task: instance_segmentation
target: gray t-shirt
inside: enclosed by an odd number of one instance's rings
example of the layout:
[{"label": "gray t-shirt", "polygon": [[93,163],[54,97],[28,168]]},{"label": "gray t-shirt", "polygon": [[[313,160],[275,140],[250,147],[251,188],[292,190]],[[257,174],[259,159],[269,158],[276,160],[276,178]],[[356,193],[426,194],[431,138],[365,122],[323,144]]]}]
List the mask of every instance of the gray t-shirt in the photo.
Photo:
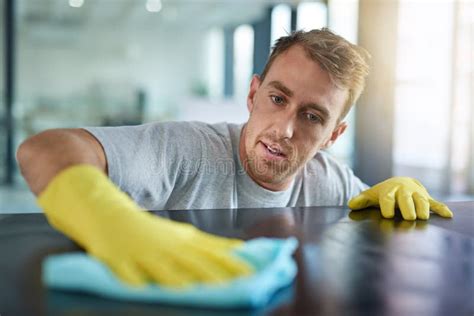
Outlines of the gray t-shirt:
[{"label": "gray t-shirt", "polygon": [[91,127],[85,129],[96,137],[104,148],[108,164],[108,173],[111,180],[127,193],[142,207],[153,210],[202,209],[303,206],[330,206],[346,204],[349,199],[367,188],[353,173],[350,168],[338,162],[325,152],[320,152],[305,165],[295,178],[291,186],[285,191],[274,192],[261,187],[250,178],[243,168],[239,156],[239,142],[242,125],[224,123],[212,124],[197,122],[161,122],[135,126],[111,127]]}]

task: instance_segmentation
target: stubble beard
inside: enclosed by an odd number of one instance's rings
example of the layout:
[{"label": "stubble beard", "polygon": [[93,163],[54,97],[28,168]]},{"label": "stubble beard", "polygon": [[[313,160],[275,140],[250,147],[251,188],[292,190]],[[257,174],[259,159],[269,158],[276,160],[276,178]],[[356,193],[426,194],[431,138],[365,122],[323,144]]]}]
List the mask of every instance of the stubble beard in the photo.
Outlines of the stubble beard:
[{"label": "stubble beard", "polygon": [[[256,144],[252,143],[252,140],[260,139],[260,137],[253,137],[252,133],[248,129],[248,125],[247,123],[242,131],[241,138],[245,136],[245,140],[242,144],[246,153],[245,161],[242,161],[244,168],[254,181],[259,182],[263,182],[269,184],[278,184],[283,182],[298,172],[302,168],[303,163],[297,159],[297,151],[292,144],[287,144],[285,147],[288,154],[287,160],[279,161],[271,161],[257,155],[256,148]],[[281,144],[273,135],[265,135],[267,139],[271,139]],[[246,149],[250,147],[250,151]]]},{"label": "stubble beard", "polygon": [[248,168],[253,176],[262,181],[266,183],[273,184],[277,184],[282,182],[286,180],[297,172],[301,168],[300,164],[295,157],[288,157],[288,159],[281,161],[273,161],[267,160],[258,156],[255,149],[252,149],[247,155],[247,159],[246,163]]}]

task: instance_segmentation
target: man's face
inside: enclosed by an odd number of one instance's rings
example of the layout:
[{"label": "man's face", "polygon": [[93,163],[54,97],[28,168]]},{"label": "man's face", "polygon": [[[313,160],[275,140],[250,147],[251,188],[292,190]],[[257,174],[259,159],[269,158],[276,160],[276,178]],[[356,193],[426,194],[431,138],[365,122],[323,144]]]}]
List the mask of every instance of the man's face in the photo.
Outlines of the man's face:
[{"label": "man's face", "polygon": [[256,182],[267,189],[277,191],[287,189],[296,174],[320,149],[329,147],[344,131],[347,126],[345,123],[338,123],[338,119],[343,109],[348,94],[347,90],[338,89],[331,81],[328,73],[308,57],[302,46],[294,46],[275,59],[263,82],[257,76],[253,77],[247,100],[250,117],[242,132],[240,144],[240,157],[249,176]]}]

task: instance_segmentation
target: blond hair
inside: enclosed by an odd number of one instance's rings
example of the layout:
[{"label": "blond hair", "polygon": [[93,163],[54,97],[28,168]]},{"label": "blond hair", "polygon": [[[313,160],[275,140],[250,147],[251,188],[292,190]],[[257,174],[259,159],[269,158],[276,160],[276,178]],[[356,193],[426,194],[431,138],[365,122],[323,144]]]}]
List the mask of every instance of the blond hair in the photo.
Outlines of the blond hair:
[{"label": "blond hair", "polygon": [[339,120],[342,120],[347,114],[352,106],[359,98],[365,86],[365,79],[369,72],[368,60],[371,55],[363,48],[351,43],[342,37],[335,34],[327,28],[306,31],[297,31],[283,37],[279,38],[274,46],[268,61],[260,77],[263,81],[275,59],[294,45],[301,45],[306,51],[311,59],[319,63],[320,66],[328,72],[333,83],[339,88],[348,90],[348,97],[342,113]]}]

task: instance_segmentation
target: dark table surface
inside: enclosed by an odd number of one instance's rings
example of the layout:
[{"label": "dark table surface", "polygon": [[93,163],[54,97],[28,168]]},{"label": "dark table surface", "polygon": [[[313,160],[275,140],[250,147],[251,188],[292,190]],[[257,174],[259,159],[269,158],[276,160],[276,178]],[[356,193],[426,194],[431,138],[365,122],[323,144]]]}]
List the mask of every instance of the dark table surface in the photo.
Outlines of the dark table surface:
[{"label": "dark table surface", "polygon": [[248,239],[260,236],[278,237],[297,236],[301,244],[294,256],[298,266],[298,274],[293,285],[280,291],[266,307],[258,310],[217,310],[195,309],[155,304],[143,304],[123,302],[99,298],[85,294],[49,290],[41,283],[41,262],[45,255],[78,250],[74,243],[51,228],[42,214],[0,214],[0,315],[192,315],[374,315],[474,315],[474,202],[454,202],[448,204],[455,214],[454,219],[444,219],[434,215],[427,221],[407,222],[397,217],[392,220],[382,219],[376,209],[350,213],[346,207],[318,207],[296,208],[177,211],[157,211],[157,215],[191,223],[206,231],[221,235]]}]

